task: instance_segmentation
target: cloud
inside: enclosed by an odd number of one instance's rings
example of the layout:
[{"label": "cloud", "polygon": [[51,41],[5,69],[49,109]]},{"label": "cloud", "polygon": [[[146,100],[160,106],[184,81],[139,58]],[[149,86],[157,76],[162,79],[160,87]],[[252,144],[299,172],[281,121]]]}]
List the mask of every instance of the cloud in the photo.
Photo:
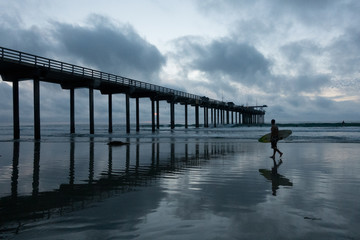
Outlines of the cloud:
[{"label": "cloud", "polygon": [[202,89],[200,94],[209,95],[218,99],[222,98],[224,93],[229,101],[235,96],[239,96],[239,90],[240,86],[253,87],[260,87],[268,84],[271,66],[271,61],[267,59],[253,46],[243,42],[239,42],[235,39],[230,37],[226,38],[221,38],[210,40],[203,38],[188,36],[173,41],[175,54],[169,55],[168,58],[175,62],[179,67],[179,74],[187,80],[182,80],[183,85],[187,85],[191,93],[195,89]]},{"label": "cloud", "polygon": [[242,79],[246,79],[248,84],[254,84],[254,82],[248,78],[259,74],[261,75],[268,74],[270,62],[256,49],[248,44],[244,43],[238,43],[232,39],[221,39],[212,41],[209,45],[201,46],[192,46],[197,55],[193,62],[193,66],[197,69],[204,71],[210,74],[214,73],[224,75],[230,75],[234,81],[242,82]]},{"label": "cloud", "polygon": [[46,38],[46,32],[38,27],[34,26],[27,28],[22,27],[24,24],[22,20],[18,17],[12,16],[5,14],[1,14],[0,17],[2,20],[0,23],[0,34],[1,36],[0,41],[0,45],[3,47],[12,48],[17,50],[31,53],[41,55],[46,55],[47,51],[51,48],[51,44],[49,42]]},{"label": "cloud", "polygon": [[47,27],[32,26],[27,29],[20,18],[2,14],[3,20],[0,24],[0,33],[2,37],[0,40],[0,45],[6,47],[50,58],[54,57],[59,60],[77,64],[80,64],[95,68],[102,71],[121,75],[125,77],[133,78],[149,82],[156,82],[158,79],[158,74],[162,67],[166,63],[166,59],[155,46],[151,44],[139,35],[131,25],[123,25],[113,21],[106,17],[98,15],[91,15],[88,17],[85,25],[68,24],[59,22],[51,21]]},{"label": "cloud", "polygon": [[309,40],[302,40],[298,41],[291,42],[283,45],[279,49],[283,56],[286,60],[287,64],[286,68],[291,69],[292,72],[296,71],[296,74],[306,72],[312,72],[316,71],[315,67],[312,63],[315,57],[319,57],[323,53],[323,49],[314,42]]},{"label": "cloud", "polygon": [[91,15],[86,22],[90,25],[84,26],[61,23],[54,23],[54,35],[64,49],[64,54],[72,56],[77,59],[81,59],[84,64],[109,72],[132,78],[139,78],[144,81],[152,82],[154,77],[158,74],[166,60],[156,47],[145,40],[137,33],[131,25],[116,25],[108,18],[98,15]]},{"label": "cloud", "polygon": [[309,94],[310,93],[319,93],[323,87],[327,86],[330,82],[329,76],[320,74],[312,75],[311,73],[307,75],[299,75],[295,77],[288,77],[278,85],[278,89],[282,89],[280,90],[287,95],[305,93]]},{"label": "cloud", "polygon": [[331,67],[333,71],[339,74],[344,74],[348,75],[350,73],[355,73],[359,74],[360,71],[358,67],[360,63],[360,32],[358,28],[349,28],[340,36],[336,38],[332,44],[328,46],[326,50],[332,55],[331,62]]},{"label": "cloud", "polygon": [[[320,0],[316,1],[308,0],[301,0],[287,1],[285,2],[281,0],[269,1],[265,0],[243,1],[232,0],[220,1],[222,2],[211,0],[198,0],[197,4],[199,12],[212,17],[216,16],[225,21],[224,19],[237,20],[261,19],[265,22],[271,22],[292,27],[303,25],[312,28],[323,27],[327,26],[332,29],[349,21],[352,19],[358,19],[359,15],[357,14],[360,3],[356,0],[344,1]],[[357,24],[356,20],[353,24]],[[329,28],[325,30],[330,30]]]}]

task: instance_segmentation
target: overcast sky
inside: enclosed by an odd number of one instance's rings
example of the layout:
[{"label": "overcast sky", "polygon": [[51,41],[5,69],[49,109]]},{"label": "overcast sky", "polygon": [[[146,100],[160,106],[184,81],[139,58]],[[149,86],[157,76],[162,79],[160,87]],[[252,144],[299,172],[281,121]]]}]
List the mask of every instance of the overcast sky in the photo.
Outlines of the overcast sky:
[{"label": "overcast sky", "polygon": [[[266,121],[276,118],[280,122],[337,122],[341,121],[350,122],[360,121],[359,103],[360,77],[360,0],[295,0],[291,1],[275,0],[224,1],[204,0],[185,0],[181,1],[163,0],[110,1],[74,0],[51,1],[43,0],[0,0],[0,46],[14,49],[140,80],[220,100],[231,101],[239,105],[267,105]],[[67,122],[69,118],[69,93],[56,85],[41,83],[41,121]],[[11,83],[0,81],[0,120],[4,123],[12,121]],[[20,84],[21,121],[32,121],[32,81],[25,81]],[[86,122],[88,115],[88,93],[85,89],[76,91],[76,120]],[[107,97],[95,93],[95,108],[97,121],[106,121]],[[114,121],[123,121],[123,95],[114,97]],[[150,120],[150,100],[141,99],[142,122]],[[163,120],[167,122],[169,108],[166,103],[162,101]],[[183,106],[176,105],[177,116],[183,123]]]}]

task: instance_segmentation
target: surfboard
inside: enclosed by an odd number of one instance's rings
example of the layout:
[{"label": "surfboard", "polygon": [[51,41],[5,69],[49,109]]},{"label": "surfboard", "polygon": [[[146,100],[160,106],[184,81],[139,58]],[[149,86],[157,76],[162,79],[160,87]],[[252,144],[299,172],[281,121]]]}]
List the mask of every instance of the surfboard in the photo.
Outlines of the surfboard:
[{"label": "surfboard", "polygon": [[[290,130],[279,130],[279,140],[285,139],[286,138],[292,134],[292,131]],[[271,137],[271,133],[269,133],[265,135],[258,139],[259,142],[267,143],[270,142]]]}]

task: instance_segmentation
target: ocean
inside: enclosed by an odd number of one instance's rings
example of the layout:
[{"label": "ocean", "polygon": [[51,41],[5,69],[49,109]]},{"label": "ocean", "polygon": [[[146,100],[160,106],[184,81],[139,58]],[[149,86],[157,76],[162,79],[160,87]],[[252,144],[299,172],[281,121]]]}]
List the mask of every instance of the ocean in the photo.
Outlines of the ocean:
[{"label": "ocean", "polygon": [[[124,125],[114,125],[112,134],[107,132],[107,125],[96,125],[95,134],[89,134],[88,124],[76,124],[76,134],[70,134],[68,124],[43,124],[41,130],[41,141],[33,140],[33,129],[31,125],[21,127],[20,140],[12,141],[12,126],[0,126],[0,239],[360,239],[360,231],[357,224],[360,220],[359,190],[360,182],[360,123],[300,123],[296,124],[279,124],[279,128],[292,130],[292,135],[278,143],[278,147],[284,154],[282,158],[271,159],[272,151],[270,144],[260,143],[256,140],[271,130],[269,125],[258,126],[228,125],[211,128],[195,128],[191,125],[187,130],[180,124],[172,131],[168,125],[161,125],[159,130],[153,133],[150,125],[142,125],[138,133],[132,125],[131,134],[126,134]],[[121,146],[108,146],[109,141],[121,141],[128,144]]]}]

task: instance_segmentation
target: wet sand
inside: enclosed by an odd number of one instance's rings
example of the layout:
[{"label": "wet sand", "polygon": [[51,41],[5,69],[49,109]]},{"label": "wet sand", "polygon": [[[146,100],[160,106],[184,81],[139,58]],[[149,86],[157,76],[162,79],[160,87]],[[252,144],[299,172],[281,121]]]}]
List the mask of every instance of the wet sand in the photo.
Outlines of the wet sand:
[{"label": "wet sand", "polygon": [[[1,143],[0,162],[0,192],[1,214],[0,237],[19,239],[206,239],[357,239],[360,235],[357,224],[360,220],[359,191],[360,180],[359,143],[279,143],[279,147],[284,153],[281,164],[274,173],[274,162],[269,156],[273,153],[268,144],[220,139],[130,139],[130,145],[109,147],[105,140],[82,138],[78,141]],[[280,164],[277,156],[276,164]]]}]

